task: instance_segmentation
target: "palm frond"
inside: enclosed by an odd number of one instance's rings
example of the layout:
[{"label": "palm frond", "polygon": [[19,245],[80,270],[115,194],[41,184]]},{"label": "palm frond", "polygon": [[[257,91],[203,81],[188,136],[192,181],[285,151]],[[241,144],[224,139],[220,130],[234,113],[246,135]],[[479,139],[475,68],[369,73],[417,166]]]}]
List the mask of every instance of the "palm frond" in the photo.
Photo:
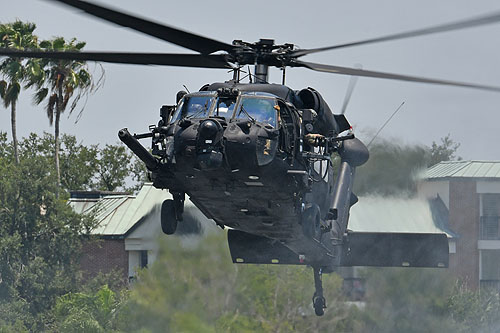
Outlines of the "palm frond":
[{"label": "palm frond", "polygon": [[[65,94],[63,98],[63,103],[62,108],[63,110],[66,109],[68,102],[73,94],[73,90],[74,91],[72,86],[67,86],[66,89]],[[73,110],[70,110],[70,115],[72,111]]]},{"label": "palm frond", "polygon": [[41,88],[43,89],[39,89],[33,96],[33,101],[32,99],[33,104],[39,105],[47,96],[49,91],[48,88]]},{"label": "palm frond", "polygon": [[7,87],[7,82],[5,80],[1,80],[0,83],[0,98],[4,98]]},{"label": "palm frond", "polygon": [[19,82],[15,81],[13,82],[11,82],[8,87],[6,93],[5,91],[4,101],[8,101],[9,105],[10,104],[13,102],[17,101],[18,98],[21,90],[21,86],[20,86]]}]

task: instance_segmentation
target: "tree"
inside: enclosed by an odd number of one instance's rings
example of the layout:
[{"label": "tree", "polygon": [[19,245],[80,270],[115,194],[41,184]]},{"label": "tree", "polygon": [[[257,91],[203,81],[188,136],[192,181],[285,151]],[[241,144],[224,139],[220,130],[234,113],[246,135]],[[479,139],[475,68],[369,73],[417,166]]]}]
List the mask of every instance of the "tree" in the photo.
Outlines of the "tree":
[{"label": "tree", "polygon": [[[16,107],[21,89],[21,83],[27,80],[28,76],[31,76],[34,83],[35,74],[40,74],[40,68],[37,60],[31,59],[26,61],[21,58],[8,57],[0,63],[0,72],[5,79],[0,81],[0,95],[6,108],[11,107],[11,125],[15,159],[16,163],[19,164],[19,157],[17,133]],[[35,23],[25,23],[18,20],[13,23],[3,24],[0,25],[0,47],[18,49],[37,48],[37,38],[33,33],[36,27]]]},{"label": "tree", "polygon": [[57,297],[76,288],[78,284],[78,263],[81,235],[94,227],[94,222],[88,217],[75,214],[64,200],[56,198],[55,174],[53,164],[48,162],[49,158],[40,148],[40,139],[34,135],[20,143],[20,163],[16,164],[12,147],[6,140],[6,134],[1,134],[0,139],[0,308],[0,322],[4,321],[8,325],[16,325],[15,320],[22,319],[25,326],[34,331],[41,331],[45,324],[44,314],[53,306]]},{"label": "tree", "polygon": [[[50,125],[54,124],[54,142],[55,150],[54,154],[58,189],[61,181],[60,164],[59,156],[60,144],[59,140],[60,132],[60,120],[61,114],[65,111],[69,104],[70,113],[75,109],[81,99],[86,97],[97,90],[102,82],[100,79],[96,82],[91,74],[87,65],[85,62],[72,60],[56,60],[46,59],[42,61],[44,72],[42,77],[36,76],[33,84],[37,89],[34,98],[34,103],[39,104],[46,100],[46,110]],[[45,50],[62,51],[79,51],[85,46],[85,42],[79,42],[74,38],[68,41],[61,37],[58,37],[51,40],[42,41],[39,46]],[[69,103],[72,98],[72,103]]]},{"label": "tree", "polygon": [[417,145],[406,145],[400,144],[393,140],[392,141],[379,139],[370,146],[370,157],[367,163],[356,169],[354,192],[358,195],[374,194],[387,195],[413,195],[416,191],[416,177],[419,171],[425,169],[429,158],[429,153],[426,147]]},{"label": "tree", "polygon": [[441,139],[441,144],[438,145],[434,140],[430,148],[430,159],[428,163],[428,167],[434,165],[442,161],[461,160],[461,157],[457,157],[456,154],[457,151],[460,146],[460,143],[455,143],[450,137],[450,134]]},{"label": "tree", "polygon": [[[94,189],[94,180],[96,173],[98,163],[99,147],[96,145],[86,146],[77,142],[76,136],[65,134],[63,134],[61,140],[60,160],[61,174],[61,186],[68,191],[75,190],[90,190]],[[54,152],[54,139],[52,135],[46,140],[47,144],[52,142],[50,152]]]},{"label": "tree", "polygon": [[113,331],[116,324],[114,319],[116,311],[120,307],[122,299],[116,297],[116,294],[107,285],[103,285],[97,292],[81,292],[69,293],[59,297],[54,307],[53,311],[56,321],[57,330],[61,332],[80,332],[84,333],[91,332],[108,332]]},{"label": "tree", "polygon": [[130,153],[126,150],[125,146],[121,144],[117,145],[111,145],[107,144],[104,148],[99,151],[99,157],[97,161],[97,170],[96,189],[107,191],[114,191],[119,188],[125,189],[125,180],[131,171],[129,164],[132,157]]}]

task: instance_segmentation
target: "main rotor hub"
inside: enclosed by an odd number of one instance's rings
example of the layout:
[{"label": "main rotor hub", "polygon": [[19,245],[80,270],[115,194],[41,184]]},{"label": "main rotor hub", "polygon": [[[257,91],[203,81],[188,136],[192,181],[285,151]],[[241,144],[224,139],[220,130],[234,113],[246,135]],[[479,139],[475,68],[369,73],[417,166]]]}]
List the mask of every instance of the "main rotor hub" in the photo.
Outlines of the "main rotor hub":
[{"label": "main rotor hub", "polygon": [[255,65],[255,79],[256,83],[268,83],[268,70],[269,66],[282,67],[286,66],[289,59],[291,51],[294,49],[294,45],[289,43],[281,45],[276,45],[273,39],[261,39],[257,42],[251,43],[240,40],[234,40],[233,45],[237,47],[234,51],[234,61],[240,65]]}]

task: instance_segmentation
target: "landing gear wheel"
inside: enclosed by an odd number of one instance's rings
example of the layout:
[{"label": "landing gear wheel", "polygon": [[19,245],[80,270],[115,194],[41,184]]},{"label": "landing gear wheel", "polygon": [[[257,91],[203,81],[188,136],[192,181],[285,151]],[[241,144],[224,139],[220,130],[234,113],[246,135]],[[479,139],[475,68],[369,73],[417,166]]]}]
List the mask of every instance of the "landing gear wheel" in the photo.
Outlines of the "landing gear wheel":
[{"label": "landing gear wheel", "polygon": [[163,202],[161,209],[161,227],[163,232],[168,235],[174,234],[176,230],[178,223],[174,200],[168,199]]},{"label": "landing gear wheel", "polygon": [[324,297],[315,295],[313,298],[313,305],[315,312],[316,315],[319,316],[323,316],[324,314],[324,310],[326,307],[326,301]]}]

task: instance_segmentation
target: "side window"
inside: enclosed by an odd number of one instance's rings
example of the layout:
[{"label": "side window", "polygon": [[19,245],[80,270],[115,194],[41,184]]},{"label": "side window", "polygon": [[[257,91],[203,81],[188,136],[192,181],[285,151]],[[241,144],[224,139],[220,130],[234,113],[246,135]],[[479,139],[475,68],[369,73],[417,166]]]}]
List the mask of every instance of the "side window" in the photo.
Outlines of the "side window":
[{"label": "side window", "polygon": [[285,103],[279,101],[279,111],[278,116],[280,132],[280,148],[285,151],[289,153],[293,153],[297,136],[296,120],[292,111]]}]

